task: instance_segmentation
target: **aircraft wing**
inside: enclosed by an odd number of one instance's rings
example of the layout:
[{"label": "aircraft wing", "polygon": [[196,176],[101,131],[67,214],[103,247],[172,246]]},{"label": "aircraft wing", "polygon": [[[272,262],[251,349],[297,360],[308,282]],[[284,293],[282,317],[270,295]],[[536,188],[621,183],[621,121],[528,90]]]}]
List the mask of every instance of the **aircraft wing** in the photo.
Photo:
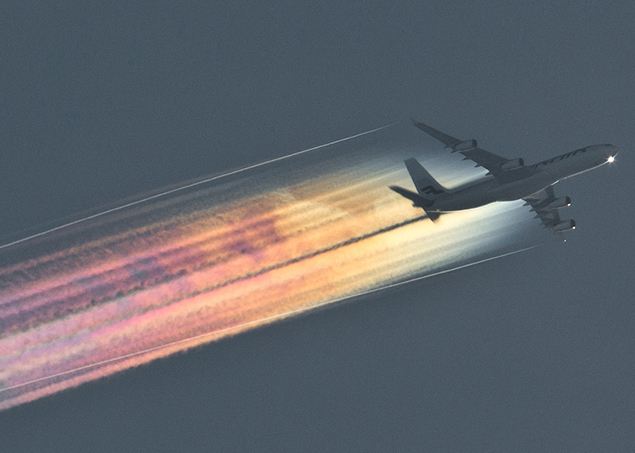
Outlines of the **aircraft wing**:
[{"label": "aircraft wing", "polygon": [[556,231],[552,228],[561,222],[561,219],[557,209],[545,209],[543,208],[556,199],[553,186],[550,186],[545,189],[539,191],[525,198],[526,204],[531,205],[536,214],[535,218],[540,218],[544,227],[550,229],[558,241],[565,242],[566,240],[562,231]]},{"label": "aircraft wing", "polygon": [[475,162],[477,167],[482,167],[488,170],[488,174],[492,175],[502,183],[505,183],[521,179],[536,173],[535,169],[529,167],[525,167],[521,159],[511,160],[482,149],[477,146],[477,142],[475,139],[464,141],[448,135],[423,123],[413,120],[415,126],[446,145],[446,147],[452,148],[454,152],[459,152],[464,156],[464,160],[471,160]]}]

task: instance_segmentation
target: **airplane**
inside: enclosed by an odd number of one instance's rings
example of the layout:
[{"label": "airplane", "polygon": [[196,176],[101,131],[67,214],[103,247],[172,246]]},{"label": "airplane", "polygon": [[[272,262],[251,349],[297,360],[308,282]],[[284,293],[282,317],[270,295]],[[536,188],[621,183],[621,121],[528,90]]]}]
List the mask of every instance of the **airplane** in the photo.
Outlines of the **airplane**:
[{"label": "airplane", "polygon": [[432,222],[436,222],[441,215],[445,213],[475,208],[499,201],[512,201],[523,199],[541,221],[541,225],[551,231],[559,241],[566,242],[563,232],[575,229],[576,224],[574,220],[561,220],[558,210],[571,205],[571,197],[555,197],[553,185],[560,181],[614,161],[619,149],[611,144],[592,145],[531,165],[526,165],[522,158],[508,159],[479,148],[476,139],[460,140],[413,119],[413,124],[424,132],[443,143],[452,153],[459,152],[464,156],[463,160],[471,160],[476,163],[475,167],[483,167],[488,170],[486,177],[476,182],[450,190],[438,183],[416,159],[412,158],[405,160],[405,164],[415,186],[417,193],[398,186],[388,186],[394,191],[413,202],[413,206],[422,208]]}]

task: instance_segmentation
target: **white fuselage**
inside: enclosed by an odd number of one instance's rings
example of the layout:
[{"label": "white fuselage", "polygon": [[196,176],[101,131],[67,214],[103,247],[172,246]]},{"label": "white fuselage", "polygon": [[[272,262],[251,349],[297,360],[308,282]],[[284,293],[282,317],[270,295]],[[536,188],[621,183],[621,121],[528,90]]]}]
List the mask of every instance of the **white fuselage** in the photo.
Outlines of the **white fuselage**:
[{"label": "white fuselage", "polygon": [[[606,164],[616,155],[618,150],[614,145],[593,145],[564,154],[527,167],[537,170],[535,174],[523,177],[519,175],[518,179],[503,183],[492,177],[488,177],[477,183],[448,192],[434,199],[433,206],[427,209],[434,211],[442,212],[462,210],[474,208],[498,201],[513,201],[527,197],[558,182],[558,181]],[[516,170],[509,170],[512,176]]]}]

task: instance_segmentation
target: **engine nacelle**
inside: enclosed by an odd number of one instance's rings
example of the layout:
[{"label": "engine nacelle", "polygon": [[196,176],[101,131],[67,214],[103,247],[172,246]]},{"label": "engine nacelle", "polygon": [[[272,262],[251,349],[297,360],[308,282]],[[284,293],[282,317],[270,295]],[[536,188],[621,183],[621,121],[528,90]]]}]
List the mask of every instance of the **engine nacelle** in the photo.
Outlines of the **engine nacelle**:
[{"label": "engine nacelle", "polygon": [[568,220],[564,220],[556,224],[553,228],[554,231],[558,232],[575,229],[576,225],[575,221],[572,219]]},{"label": "engine nacelle", "polygon": [[548,210],[558,209],[563,207],[567,207],[571,205],[572,199],[568,196],[565,197],[557,198],[545,206],[543,209]]},{"label": "engine nacelle", "polygon": [[518,159],[513,159],[508,161],[501,164],[500,167],[503,171],[506,171],[515,170],[524,166],[524,160],[521,158],[516,158]]},{"label": "engine nacelle", "polygon": [[463,141],[457,144],[452,146],[453,150],[452,153],[456,152],[467,151],[477,147],[478,145],[476,139],[472,139],[470,140]]}]

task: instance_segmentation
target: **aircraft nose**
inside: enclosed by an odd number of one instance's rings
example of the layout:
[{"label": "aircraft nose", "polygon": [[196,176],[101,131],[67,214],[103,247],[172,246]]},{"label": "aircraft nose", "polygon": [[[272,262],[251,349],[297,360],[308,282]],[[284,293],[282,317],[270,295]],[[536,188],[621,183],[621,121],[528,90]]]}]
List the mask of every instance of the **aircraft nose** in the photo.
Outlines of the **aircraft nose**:
[{"label": "aircraft nose", "polygon": [[607,157],[607,162],[609,163],[613,163],[615,159],[615,156],[619,153],[619,149],[616,147],[614,147],[614,152],[613,150],[612,154]]},{"label": "aircraft nose", "polygon": [[592,145],[586,148],[587,150],[601,155],[611,163],[619,151],[619,148],[611,144],[602,144],[600,145]]},{"label": "aircraft nose", "polygon": [[615,146],[610,144],[605,144],[607,145],[603,145],[605,150],[605,155],[609,163],[613,162],[615,158],[615,156],[620,152],[619,148]]},{"label": "aircraft nose", "polygon": [[603,145],[596,145],[599,153],[602,157],[607,163],[613,163],[617,154],[618,154],[619,150],[616,146],[609,144],[605,144]]}]

